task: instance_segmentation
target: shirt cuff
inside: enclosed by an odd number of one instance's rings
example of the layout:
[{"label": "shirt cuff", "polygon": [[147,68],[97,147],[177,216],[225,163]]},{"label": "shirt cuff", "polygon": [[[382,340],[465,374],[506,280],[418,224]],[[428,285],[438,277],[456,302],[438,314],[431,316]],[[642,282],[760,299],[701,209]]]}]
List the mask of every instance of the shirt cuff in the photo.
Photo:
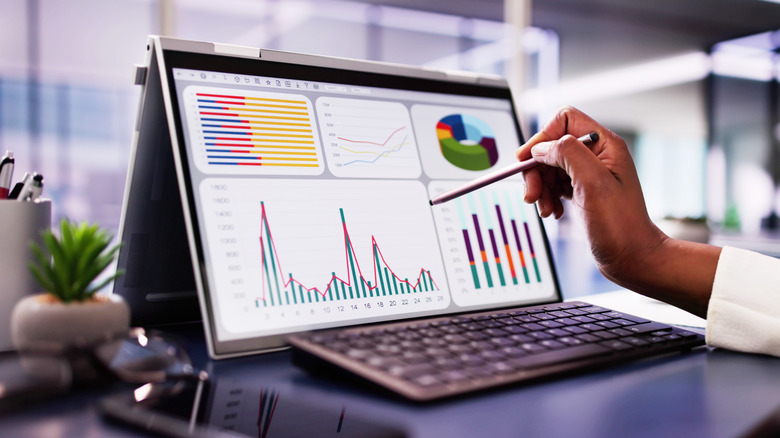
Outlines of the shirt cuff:
[{"label": "shirt cuff", "polygon": [[706,337],[707,345],[745,352],[769,354],[780,357],[780,260],[750,251],[729,247],[724,247],[719,258],[707,315]]}]

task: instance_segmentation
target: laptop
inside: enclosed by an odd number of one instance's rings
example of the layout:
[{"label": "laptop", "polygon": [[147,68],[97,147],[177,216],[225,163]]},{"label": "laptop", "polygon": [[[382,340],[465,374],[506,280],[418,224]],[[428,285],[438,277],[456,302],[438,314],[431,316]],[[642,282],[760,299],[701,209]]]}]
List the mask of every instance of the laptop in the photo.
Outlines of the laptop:
[{"label": "laptop", "polygon": [[510,89],[501,77],[155,37],[148,38],[146,64],[138,69],[136,81],[143,87],[120,228],[123,247],[118,264],[128,272],[114,287],[129,300],[136,322],[161,323],[202,318],[210,357],[217,359],[292,348],[294,363],[313,371],[338,371],[367,380],[411,399],[430,400],[590,367],[689,349],[704,342],[700,335],[581,302],[563,303],[549,242],[535,206],[522,203],[523,179],[513,177],[439,206],[431,206],[428,199],[491,171],[516,162],[514,150],[524,141]]}]

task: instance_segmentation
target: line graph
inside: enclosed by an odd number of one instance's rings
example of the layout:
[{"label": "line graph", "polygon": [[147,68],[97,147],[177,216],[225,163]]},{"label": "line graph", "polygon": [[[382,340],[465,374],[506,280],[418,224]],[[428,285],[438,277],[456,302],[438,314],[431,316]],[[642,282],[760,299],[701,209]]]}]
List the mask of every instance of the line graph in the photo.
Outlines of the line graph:
[{"label": "line graph", "polygon": [[337,176],[346,177],[364,177],[375,176],[391,178],[412,178],[420,175],[421,169],[417,152],[417,147],[412,128],[409,112],[401,103],[369,100],[323,97],[316,100],[316,105],[328,168]]},{"label": "line graph", "polygon": [[203,211],[202,233],[209,256],[205,269],[209,270],[210,289],[218,291],[215,304],[220,320],[231,334],[275,330],[304,325],[310,327],[331,322],[400,314],[430,311],[447,307],[450,302],[447,279],[430,209],[413,207],[426,204],[428,197],[424,184],[414,180],[388,180],[245,178],[225,177],[204,179],[198,188]]}]

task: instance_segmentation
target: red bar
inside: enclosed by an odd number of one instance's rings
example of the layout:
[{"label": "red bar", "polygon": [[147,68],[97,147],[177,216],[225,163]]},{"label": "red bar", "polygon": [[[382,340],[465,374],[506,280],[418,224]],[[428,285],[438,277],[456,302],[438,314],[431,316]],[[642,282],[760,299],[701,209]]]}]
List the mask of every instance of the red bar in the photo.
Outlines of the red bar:
[{"label": "red bar", "polygon": [[246,98],[242,96],[221,95],[216,94],[196,93],[197,96],[203,96],[210,97],[223,98],[238,99],[243,100]]}]

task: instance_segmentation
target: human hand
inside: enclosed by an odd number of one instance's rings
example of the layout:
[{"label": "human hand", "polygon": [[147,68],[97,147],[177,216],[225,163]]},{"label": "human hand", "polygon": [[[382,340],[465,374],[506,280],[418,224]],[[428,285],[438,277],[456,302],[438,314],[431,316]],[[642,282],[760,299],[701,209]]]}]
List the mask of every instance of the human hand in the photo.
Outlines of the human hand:
[{"label": "human hand", "polygon": [[[537,202],[541,216],[560,218],[565,210],[561,199],[571,199],[584,221],[592,251],[601,272],[616,283],[629,287],[636,282],[637,269],[647,268],[646,263],[667,238],[649,218],[634,164],[625,142],[618,136],[582,112],[572,107],[564,107],[536,134],[516,152],[519,160],[533,158],[544,165],[525,172],[526,190],[525,201],[529,203]],[[576,138],[590,132],[598,133],[600,139],[588,147]]]}]

